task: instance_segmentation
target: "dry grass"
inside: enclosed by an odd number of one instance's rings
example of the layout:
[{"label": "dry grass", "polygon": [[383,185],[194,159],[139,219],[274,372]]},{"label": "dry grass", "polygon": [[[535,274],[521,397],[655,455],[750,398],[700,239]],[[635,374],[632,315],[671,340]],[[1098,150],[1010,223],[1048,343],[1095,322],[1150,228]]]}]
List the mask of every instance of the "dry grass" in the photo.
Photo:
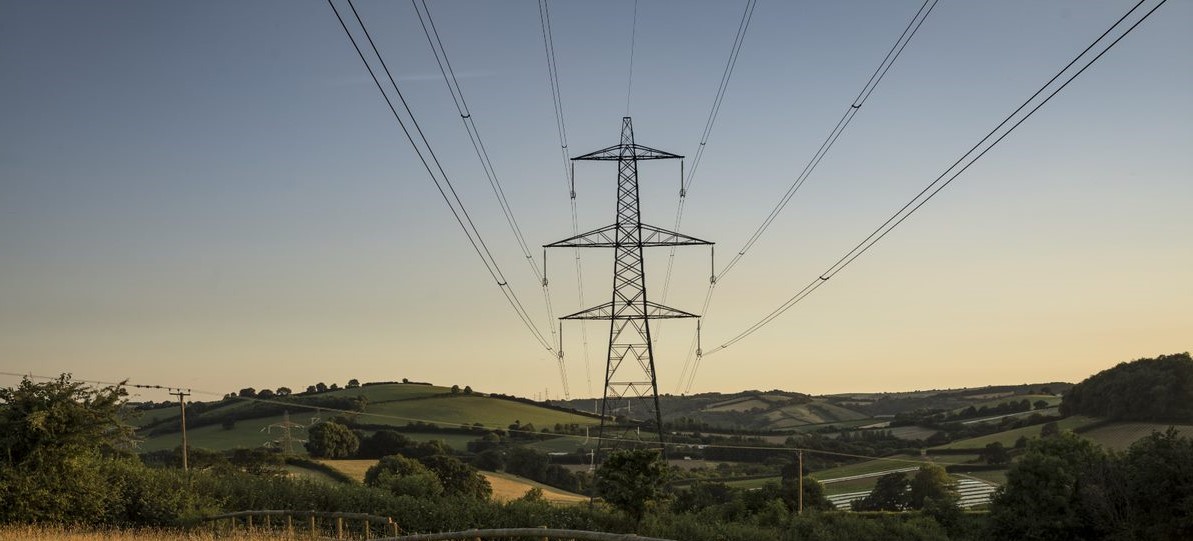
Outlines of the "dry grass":
[{"label": "dry grass", "polygon": [[551,502],[572,504],[587,501],[588,497],[568,492],[523,478],[507,474],[482,471],[482,473],[490,483],[493,490],[492,499],[496,501],[508,501],[522,497],[533,488],[538,488],[542,491],[544,499]]},{"label": "dry grass", "polygon": [[0,541],[217,541],[272,541],[285,538],[284,534],[272,534],[239,532],[232,534],[222,534],[217,536],[210,530],[201,529],[192,531],[156,530],[147,529],[137,530],[104,530],[74,529],[56,526],[1,526],[0,531]]},{"label": "dry grass", "polygon": [[379,460],[373,459],[339,459],[335,460],[321,459],[317,461],[332,468],[333,468],[358,481],[363,482],[368,469],[377,464]]}]

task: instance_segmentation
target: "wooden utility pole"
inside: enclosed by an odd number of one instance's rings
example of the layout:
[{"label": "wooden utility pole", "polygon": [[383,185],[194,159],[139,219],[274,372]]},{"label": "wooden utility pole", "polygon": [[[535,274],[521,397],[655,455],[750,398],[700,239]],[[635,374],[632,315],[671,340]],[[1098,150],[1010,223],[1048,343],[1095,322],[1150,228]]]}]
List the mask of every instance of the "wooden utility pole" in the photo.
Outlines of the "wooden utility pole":
[{"label": "wooden utility pole", "polygon": [[182,462],[184,471],[189,471],[188,460],[188,447],[186,427],[185,397],[191,394],[180,389],[176,392],[168,393],[179,398],[180,408],[181,437],[182,441]]},{"label": "wooden utility pole", "polygon": [[802,515],[804,491],[803,488],[803,453],[801,449],[798,453],[798,501],[797,514]]}]

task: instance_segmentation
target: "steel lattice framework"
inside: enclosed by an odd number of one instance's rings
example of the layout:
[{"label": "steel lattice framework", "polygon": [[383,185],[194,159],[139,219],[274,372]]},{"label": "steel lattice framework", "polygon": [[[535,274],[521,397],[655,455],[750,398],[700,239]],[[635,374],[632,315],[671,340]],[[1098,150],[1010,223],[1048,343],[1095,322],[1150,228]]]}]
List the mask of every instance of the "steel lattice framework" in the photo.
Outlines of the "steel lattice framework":
[{"label": "steel lattice framework", "polygon": [[641,419],[653,424],[658,434],[659,447],[664,443],[654,355],[650,331],[650,319],[691,318],[698,315],[647,301],[644,262],[644,248],[661,246],[708,245],[713,243],[641,223],[637,163],[641,160],[678,159],[682,156],[635,144],[631,118],[623,117],[620,144],[573,158],[572,161],[618,161],[616,220],[614,224],[546,245],[545,248],[613,248],[615,252],[612,298],[609,302],[565,316],[560,320],[610,320],[610,332],[603,398],[601,404],[601,424],[597,450],[598,457],[605,438],[610,399],[636,399],[649,404],[646,410],[652,414]]}]

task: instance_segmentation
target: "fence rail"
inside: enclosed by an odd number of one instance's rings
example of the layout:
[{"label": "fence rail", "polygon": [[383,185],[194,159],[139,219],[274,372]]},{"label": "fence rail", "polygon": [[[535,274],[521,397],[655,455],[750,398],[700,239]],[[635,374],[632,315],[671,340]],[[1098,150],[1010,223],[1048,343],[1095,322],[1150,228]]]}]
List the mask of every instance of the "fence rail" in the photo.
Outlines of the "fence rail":
[{"label": "fence rail", "polygon": [[[334,539],[340,540],[354,538],[352,523],[344,521],[359,521],[359,533],[367,540],[376,539],[375,535],[397,537],[401,532],[397,524],[390,517],[373,515],[365,513],[281,510],[250,510],[211,516],[202,518],[203,522],[211,522],[216,528],[225,523],[229,530],[235,530],[242,518],[245,529],[249,530],[260,529],[270,531],[281,528],[291,538],[305,529],[305,535],[314,538],[321,538],[324,526],[323,519],[334,519]],[[371,524],[378,524],[378,530],[374,533]],[[276,517],[280,519],[276,524],[272,519]],[[254,525],[254,518],[260,518]]]}]

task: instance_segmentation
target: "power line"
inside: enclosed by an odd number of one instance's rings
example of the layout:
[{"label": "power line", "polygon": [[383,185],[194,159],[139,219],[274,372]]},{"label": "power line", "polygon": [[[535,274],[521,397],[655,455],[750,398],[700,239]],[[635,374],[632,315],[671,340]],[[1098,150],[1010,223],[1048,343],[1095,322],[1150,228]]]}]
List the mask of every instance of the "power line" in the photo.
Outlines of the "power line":
[{"label": "power line", "polygon": [[[574,172],[568,156],[568,145],[561,88],[560,88],[548,0],[539,0],[539,14],[548,74],[549,87],[551,91],[556,120],[557,133],[560,141],[560,153],[569,195],[572,231],[573,237],[579,234]],[[591,366],[586,323],[581,322],[582,348],[585,366],[585,376],[588,393],[592,395]],[[573,260],[576,274],[577,295],[579,306],[587,306],[584,298],[582,266],[580,248],[575,248]],[[563,352],[561,333],[559,353],[561,364]],[[544,276],[546,274],[544,261]]]},{"label": "power line", "polygon": [[[680,229],[685,206],[687,192],[694,180],[695,175],[701,163],[704,152],[723,101],[724,96],[735,67],[744,39],[750,23],[757,0],[747,0],[737,32],[711,107],[696,150],[693,156],[693,162],[687,173],[687,179],[681,178],[681,187],[678,198],[676,216],[672,230],[676,232]],[[660,299],[665,304],[669,290],[677,248],[672,248],[669,253],[668,264]]]},{"label": "power line", "polygon": [[[812,157],[771,211],[743,246],[723,269],[711,279],[700,313],[706,315],[716,286],[753,246],[787,205],[835,143],[892,67],[936,5],[938,0],[925,0],[858,93]],[[677,389],[686,385],[686,390],[690,390],[702,355],[698,347],[697,340],[693,338],[681,372]],[[683,198],[677,220],[681,217]]]},{"label": "power line", "polygon": [[[474,117],[467,103],[428,6],[425,0],[420,1],[423,9],[419,10],[419,2],[411,0],[429,45],[435,57],[442,76],[487,179],[524,257],[541,288],[548,319],[547,325],[555,344],[559,344],[559,338],[555,331],[555,317],[545,272],[540,270],[530,250],[488,154]],[[559,357],[559,369],[565,398],[570,398],[566,370],[561,357]]]},{"label": "power line", "polygon": [[487,270],[522,322],[540,344],[550,352],[554,349],[534,324],[526,310],[508,283],[455,190],[451,182],[421,129],[401,91],[351,0],[348,3],[358,24],[363,32],[417,133],[427,154],[435,165],[434,169],[395,106],[382,85],[376,72],[366,58],[355,37],[349,29],[332,0],[327,0],[329,5],[393,115],[437,189]]},{"label": "power line", "polygon": [[626,111],[625,116],[630,116],[630,109],[632,89],[633,68],[634,62],[634,55],[636,44],[636,30],[638,14],[638,1],[634,0],[633,16],[629,62],[629,73],[627,83]]},{"label": "power line", "polygon": [[[365,416],[402,421],[425,423],[457,428],[475,428],[476,424],[459,423],[378,413],[372,413],[272,399],[242,396],[194,389],[185,389],[194,394],[214,396],[249,402],[279,405],[360,416]],[[706,448],[786,451],[800,451],[815,454],[881,461],[918,464],[934,463],[929,460],[920,460],[891,457],[872,456],[795,447],[763,446],[718,444],[702,444],[667,442],[663,444],[672,447],[689,447],[693,445],[699,445]],[[130,384],[127,379],[121,382],[114,382],[95,380],[71,379],[76,382],[102,385],[154,389],[181,389],[158,385],[144,385]],[[619,438],[565,434],[554,434],[558,437],[584,441],[619,441]],[[0,372],[0,375],[34,379],[55,380],[59,377],[41,375]],[[538,432],[518,429],[494,427],[512,433],[531,435],[542,435]]]},{"label": "power line", "polygon": [[[855,246],[820,275],[778,307],[760,320],[707,354],[711,355],[732,345],[764,326],[805,298],[854,261],[903,222],[999,143],[1110,50],[1167,1],[1162,0],[1095,55],[1087,60],[1082,67],[1071,74],[1045,97],[1033,106],[1032,101],[1042,94],[1134,13],[1146,0],[1141,0],[1134,6],[997,125],[935,179],[869,235]],[[1029,110],[1015,121],[1014,117],[1030,106]],[[1001,135],[995,135],[1014,120]]]},{"label": "power line", "polygon": [[859,93],[853,100],[812,158],[805,166],[803,170],[784,194],[776,205],[743,246],[718,274],[718,278],[722,278],[733,268],[769,227],[790,201],[838,139],[868,98],[890,69],[919,29],[937,3],[937,0],[925,0],[913,18]]}]

